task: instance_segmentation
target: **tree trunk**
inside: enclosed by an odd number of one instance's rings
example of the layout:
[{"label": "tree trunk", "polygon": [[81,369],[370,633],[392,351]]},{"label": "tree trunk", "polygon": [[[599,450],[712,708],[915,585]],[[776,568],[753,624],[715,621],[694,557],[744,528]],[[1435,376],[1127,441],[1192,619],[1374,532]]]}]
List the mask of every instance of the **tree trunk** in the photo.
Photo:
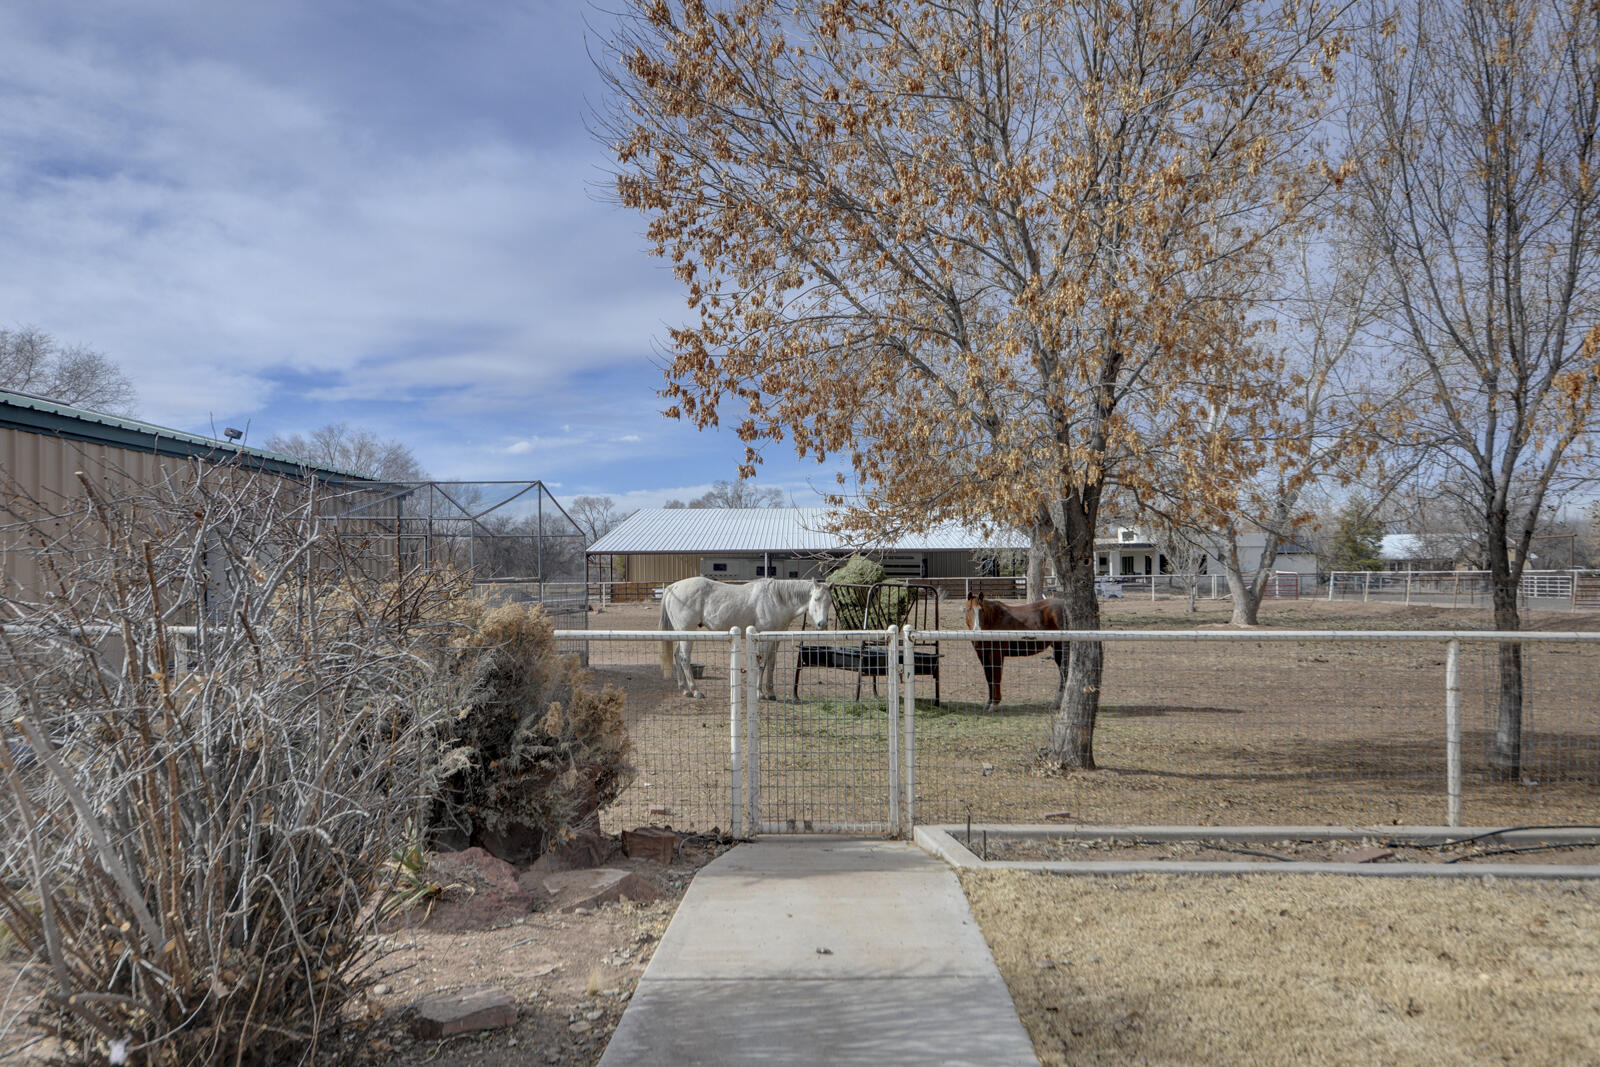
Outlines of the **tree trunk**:
[{"label": "tree trunk", "polygon": [[1239,571],[1236,553],[1230,553],[1230,557],[1224,567],[1225,575],[1232,599],[1232,615],[1230,621],[1231,625],[1248,626],[1258,626],[1259,598],[1252,587],[1253,583],[1247,582]]},{"label": "tree trunk", "polygon": [[[1069,644],[1067,674],[1052,730],[1049,759],[1057,768],[1091,770],[1096,768],[1093,752],[1093,739],[1100,699],[1103,668],[1103,645],[1097,641],[1074,641]],[[1050,530],[1046,535],[1067,612],[1069,628],[1081,630],[1099,630],[1100,620],[1095,583],[1094,506],[1076,497],[1062,503],[1067,530]]]},{"label": "tree trunk", "polygon": [[1242,573],[1236,535],[1230,527],[1226,536],[1226,549],[1222,560],[1225,576],[1232,597],[1232,616],[1230,620],[1231,625],[1248,626],[1257,626],[1262,585],[1253,579],[1259,577],[1259,573],[1248,582]]},{"label": "tree trunk", "polygon": [[1026,600],[1030,602],[1040,599],[1044,596],[1043,589],[1043,577],[1044,551],[1039,537],[1035,536],[1031,539],[1028,555],[1026,577]]},{"label": "tree trunk", "polygon": [[[1521,776],[1523,687],[1521,644],[1507,641],[1499,646],[1499,688],[1494,732],[1491,739],[1488,760],[1491,777],[1503,780],[1519,780]],[[1521,629],[1517,598],[1521,566],[1513,566],[1507,550],[1504,517],[1493,517],[1490,524],[1488,549],[1491,579],[1494,626],[1496,630],[1515,631]]]},{"label": "tree trunk", "polygon": [[1233,600],[1233,612],[1231,620],[1232,625],[1258,626],[1259,610],[1268,582],[1272,579],[1279,548],[1279,535],[1273,531],[1284,526],[1288,516],[1288,503],[1281,503],[1274,509],[1272,527],[1264,530],[1266,537],[1255,571],[1247,580],[1243,574],[1239,556],[1237,531],[1230,526],[1226,534],[1226,551],[1222,562]]}]

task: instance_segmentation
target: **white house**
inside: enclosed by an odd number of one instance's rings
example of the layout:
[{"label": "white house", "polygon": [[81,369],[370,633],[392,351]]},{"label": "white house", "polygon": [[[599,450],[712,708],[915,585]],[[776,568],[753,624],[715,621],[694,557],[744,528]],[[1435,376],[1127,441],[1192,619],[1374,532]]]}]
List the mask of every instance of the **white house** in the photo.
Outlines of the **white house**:
[{"label": "white house", "polygon": [[[1096,575],[1102,577],[1138,577],[1177,573],[1179,568],[1161,552],[1155,542],[1137,526],[1118,524],[1113,526],[1111,535],[1096,539]],[[1317,560],[1314,552],[1292,540],[1282,540],[1273,567],[1274,571],[1313,575],[1317,574]],[[1245,533],[1238,536],[1241,570],[1246,574],[1253,574],[1259,566],[1268,542],[1266,533]],[[1222,546],[1217,542],[1200,560],[1197,573],[1222,573],[1217,561],[1222,554]]]}]

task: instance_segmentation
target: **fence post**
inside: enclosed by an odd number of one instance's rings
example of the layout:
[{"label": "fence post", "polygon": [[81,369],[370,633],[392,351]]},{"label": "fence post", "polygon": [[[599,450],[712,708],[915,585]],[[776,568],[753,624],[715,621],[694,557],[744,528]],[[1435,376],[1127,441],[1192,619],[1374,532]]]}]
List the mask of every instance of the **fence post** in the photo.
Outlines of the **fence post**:
[{"label": "fence post", "polygon": [[1412,592],[1412,583],[1413,573],[1407,570],[1406,581],[1405,604],[1409,606],[1411,602]]},{"label": "fence post", "polygon": [[902,665],[906,678],[902,694],[903,705],[902,718],[903,741],[902,745],[901,776],[903,799],[901,807],[904,835],[909,838],[914,834],[915,820],[915,723],[915,658],[914,631],[908,626],[903,632],[904,650]]},{"label": "fence post", "polygon": [[1447,782],[1447,825],[1452,828],[1460,826],[1461,810],[1461,741],[1459,711],[1459,640],[1453,639],[1447,643],[1446,670],[1446,699],[1445,703]]},{"label": "fence post", "polygon": [[1331,603],[1334,599],[1334,593],[1337,582],[1337,576],[1338,572],[1330,572],[1329,577],[1329,590],[1327,599]]},{"label": "fence post", "polygon": [[900,692],[902,677],[900,658],[900,634],[898,625],[892,625],[887,628],[885,652],[890,661],[885,665],[888,685],[888,693],[886,701],[886,720],[889,768],[888,824],[898,833],[900,825],[900,798],[901,752],[899,737]]},{"label": "fence post", "polygon": [[1364,603],[1368,601],[1370,596],[1371,577],[1373,572],[1369,570],[1365,572],[1365,580],[1363,598]]},{"label": "fence post", "polygon": [[744,766],[741,742],[740,701],[742,678],[741,634],[736,626],[730,629],[729,666],[730,736],[731,803],[730,812],[730,834],[737,838],[745,836],[743,821],[742,793]]},{"label": "fence post", "polygon": [[746,727],[745,761],[746,773],[745,801],[746,805],[746,828],[749,836],[755,836],[759,831],[760,824],[759,791],[759,680],[760,676],[758,648],[755,627],[746,627],[744,634],[743,676],[744,688],[743,708]]}]

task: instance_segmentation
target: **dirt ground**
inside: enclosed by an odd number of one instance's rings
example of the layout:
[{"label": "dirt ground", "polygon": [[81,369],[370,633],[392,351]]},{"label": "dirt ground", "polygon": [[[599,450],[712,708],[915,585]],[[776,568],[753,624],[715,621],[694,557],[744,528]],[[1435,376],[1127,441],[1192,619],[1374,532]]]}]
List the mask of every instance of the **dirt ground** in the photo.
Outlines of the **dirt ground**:
[{"label": "dirt ground", "polygon": [[1587,1064],[1600,1048],[1600,888],[1591,882],[1448,881],[1257,875],[1236,878],[1167,876],[1059,877],[1022,872],[963,872],[962,882],[1043,1064],[1265,1064],[1294,1063],[1453,1065],[1467,1063]]},{"label": "dirt ground", "polygon": [[[694,872],[728,847],[690,841],[670,866],[625,858],[616,849],[605,866],[629,869],[652,883],[663,896],[649,905],[623,901],[576,913],[542,911],[529,914],[506,913],[492,919],[487,930],[445,933],[423,928],[399,931],[387,938],[384,985],[388,991],[373,998],[390,1023],[380,1037],[379,1058],[391,1067],[468,1063],[478,1067],[524,1067],[528,1064],[592,1065],[598,1061]],[[426,993],[492,985],[512,993],[520,1013],[515,1027],[439,1041],[416,1041],[409,1035],[407,1008]]]}]

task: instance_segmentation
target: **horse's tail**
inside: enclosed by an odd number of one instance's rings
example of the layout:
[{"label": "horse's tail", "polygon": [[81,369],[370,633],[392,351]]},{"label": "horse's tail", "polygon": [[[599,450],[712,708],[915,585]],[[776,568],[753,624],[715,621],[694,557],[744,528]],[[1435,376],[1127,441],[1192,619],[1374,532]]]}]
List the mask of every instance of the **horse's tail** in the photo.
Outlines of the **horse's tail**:
[{"label": "horse's tail", "polygon": [[[674,677],[673,654],[674,650],[672,641],[661,641],[660,646],[660,660],[663,677],[670,680]],[[663,631],[671,630],[670,618],[667,601],[667,590],[663,589],[659,628]]]}]

